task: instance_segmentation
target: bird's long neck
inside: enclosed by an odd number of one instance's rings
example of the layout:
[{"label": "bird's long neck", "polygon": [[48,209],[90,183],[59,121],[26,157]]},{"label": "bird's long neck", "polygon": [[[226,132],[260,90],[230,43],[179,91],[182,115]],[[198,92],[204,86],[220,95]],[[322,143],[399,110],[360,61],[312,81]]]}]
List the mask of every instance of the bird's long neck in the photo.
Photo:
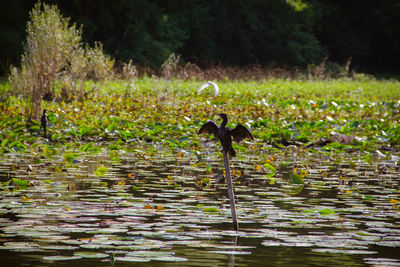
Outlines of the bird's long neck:
[{"label": "bird's long neck", "polygon": [[221,126],[223,128],[225,128],[226,124],[227,126],[227,121],[228,121],[227,117],[223,117],[222,119],[223,119]]}]

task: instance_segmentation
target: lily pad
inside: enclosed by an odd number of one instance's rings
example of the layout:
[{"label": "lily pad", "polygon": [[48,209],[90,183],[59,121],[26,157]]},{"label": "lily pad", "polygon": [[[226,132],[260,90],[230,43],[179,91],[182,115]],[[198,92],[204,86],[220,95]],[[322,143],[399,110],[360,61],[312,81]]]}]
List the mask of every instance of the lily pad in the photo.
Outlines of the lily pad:
[{"label": "lily pad", "polygon": [[83,258],[105,258],[109,256],[108,254],[97,252],[91,252],[79,251],[74,253],[74,256],[77,256]]},{"label": "lily pad", "polygon": [[152,258],[152,260],[166,262],[181,262],[188,261],[188,259],[183,257],[169,256],[162,256],[158,257]]},{"label": "lily pad", "polygon": [[68,261],[81,259],[83,257],[77,256],[59,256],[55,255],[57,256],[45,256],[44,255],[43,260],[48,261]]},{"label": "lily pad", "polygon": [[231,250],[233,251],[225,250],[223,251],[210,251],[213,253],[228,255],[249,255],[252,253],[249,251],[239,251]]},{"label": "lily pad", "polygon": [[118,261],[127,262],[150,262],[151,260],[147,258],[143,257],[124,256],[117,256],[119,257],[115,257],[115,261],[118,262]]},{"label": "lily pad", "polygon": [[324,209],[319,210],[320,215],[332,215],[336,214],[334,210],[328,208],[324,208]]}]

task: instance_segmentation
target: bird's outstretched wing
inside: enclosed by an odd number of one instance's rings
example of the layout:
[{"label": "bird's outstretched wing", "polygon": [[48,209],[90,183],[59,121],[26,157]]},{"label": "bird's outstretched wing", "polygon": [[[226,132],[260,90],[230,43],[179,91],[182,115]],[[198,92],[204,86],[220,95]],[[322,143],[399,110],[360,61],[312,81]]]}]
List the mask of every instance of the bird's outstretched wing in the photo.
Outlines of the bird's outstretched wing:
[{"label": "bird's outstretched wing", "polygon": [[230,133],[234,140],[239,143],[241,141],[246,138],[248,138],[252,140],[254,140],[253,136],[252,135],[248,129],[244,126],[242,124],[238,124]]},{"label": "bird's outstretched wing", "polygon": [[208,133],[209,134],[213,134],[216,140],[217,139],[218,141],[218,127],[216,123],[212,121],[209,121],[203,125],[202,126],[200,129],[198,134]]},{"label": "bird's outstretched wing", "polygon": [[215,95],[216,97],[219,93],[219,88],[217,84],[213,82],[209,81],[206,83],[205,83],[199,88],[198,93],[199,93],[204,89],[211,85],[212,87],[213,85]]}]

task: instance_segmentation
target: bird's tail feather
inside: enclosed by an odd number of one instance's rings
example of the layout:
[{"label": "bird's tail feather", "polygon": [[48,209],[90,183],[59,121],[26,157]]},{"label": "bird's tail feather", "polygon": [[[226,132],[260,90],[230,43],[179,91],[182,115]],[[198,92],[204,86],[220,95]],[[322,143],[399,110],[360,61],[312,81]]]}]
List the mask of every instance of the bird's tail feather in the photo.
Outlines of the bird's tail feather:
[{"label": "bird's tail feather", "polygon": [[234,149],[231,147],[230,146],[229,153],[231,157],[236,157],[236,153]]},{"label": "bird's tail feather", "polygon": [[222,151],[224,154],[224,151],[228,151],[227,152],[230,157],[230,158],[235,157],[236,157],[236,153],[234,149],[231,147],[227,149],[225,148],[224,147]]}]

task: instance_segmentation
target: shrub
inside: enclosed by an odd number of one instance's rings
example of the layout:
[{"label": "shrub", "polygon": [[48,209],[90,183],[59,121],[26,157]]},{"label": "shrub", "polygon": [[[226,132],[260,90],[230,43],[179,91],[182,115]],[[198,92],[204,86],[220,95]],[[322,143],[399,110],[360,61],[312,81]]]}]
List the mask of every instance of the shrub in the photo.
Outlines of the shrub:
[{"label": "shrub", "polygon": [[87,47],[83,48],[81,40],[81,29],[78,29],[75,25],[69,26],[69,19],[62,16],[57,6],[44,4],[38,2],[30,13],[30,20],[27,24],[27,39],[21,61],[21,69],[12,67],[9,79],[15,93],[19,94],[25,97],[30,97],[32,106],[29,119],[33,118],[38,119],[41,109],[41,101],[43,98],[50,99],[54,96],[54,82],[58,79],[69,82],[74,81],[69,88],[73,90],[76,85],[85,79],[92,79],[97,81],[101,79],[107,79],[111,77],[114,61],[104,54],[101,44],[96,43],[94,48]]},{"label": "shrub", "polygon": [[47,94],[54,94],[53,84],[57,76],[66,65],[68,61],[68,57],[75,48],[79,47],[81,40],[80,30],[74,26],[69,26],[69,20],[62,17],[57,7],[38,2],[30,13],[30,20],[27,24],[27,39],[24,50],[25,50],[21,60],[21,69],[13,68],[11,71],[10,82],[16,92],[26,97],[30,97],[32,105],[31,112],[29,118],[33,116],[36,120],[39,116],[41,99]]},{"label": "shrub", "polygon": [[132,60],[130,60],[126,63],[123,63],[121,77],[123,79],[129,80],[133,80],[138,74],[138,71],[136,67],[133,63]]},{"label": "shrub", "polygon": [[87,77],[85,78],[91,79],[95,81],[98,81],[112,78],[113,74],[113,70],[114,62],[110,57],[103,53],[103,48],[101,43],[96,42],[94,48],[89,47],[88,45],[86,46],[87,70]]},{"label": "shrub", "polygon": [[162,64],[161,69],[161,76],[165,78],[170,79],[178,74],[179,68],[180,55],[177,55],[174,53],[171,54],[170,54],[167,60]]}]

